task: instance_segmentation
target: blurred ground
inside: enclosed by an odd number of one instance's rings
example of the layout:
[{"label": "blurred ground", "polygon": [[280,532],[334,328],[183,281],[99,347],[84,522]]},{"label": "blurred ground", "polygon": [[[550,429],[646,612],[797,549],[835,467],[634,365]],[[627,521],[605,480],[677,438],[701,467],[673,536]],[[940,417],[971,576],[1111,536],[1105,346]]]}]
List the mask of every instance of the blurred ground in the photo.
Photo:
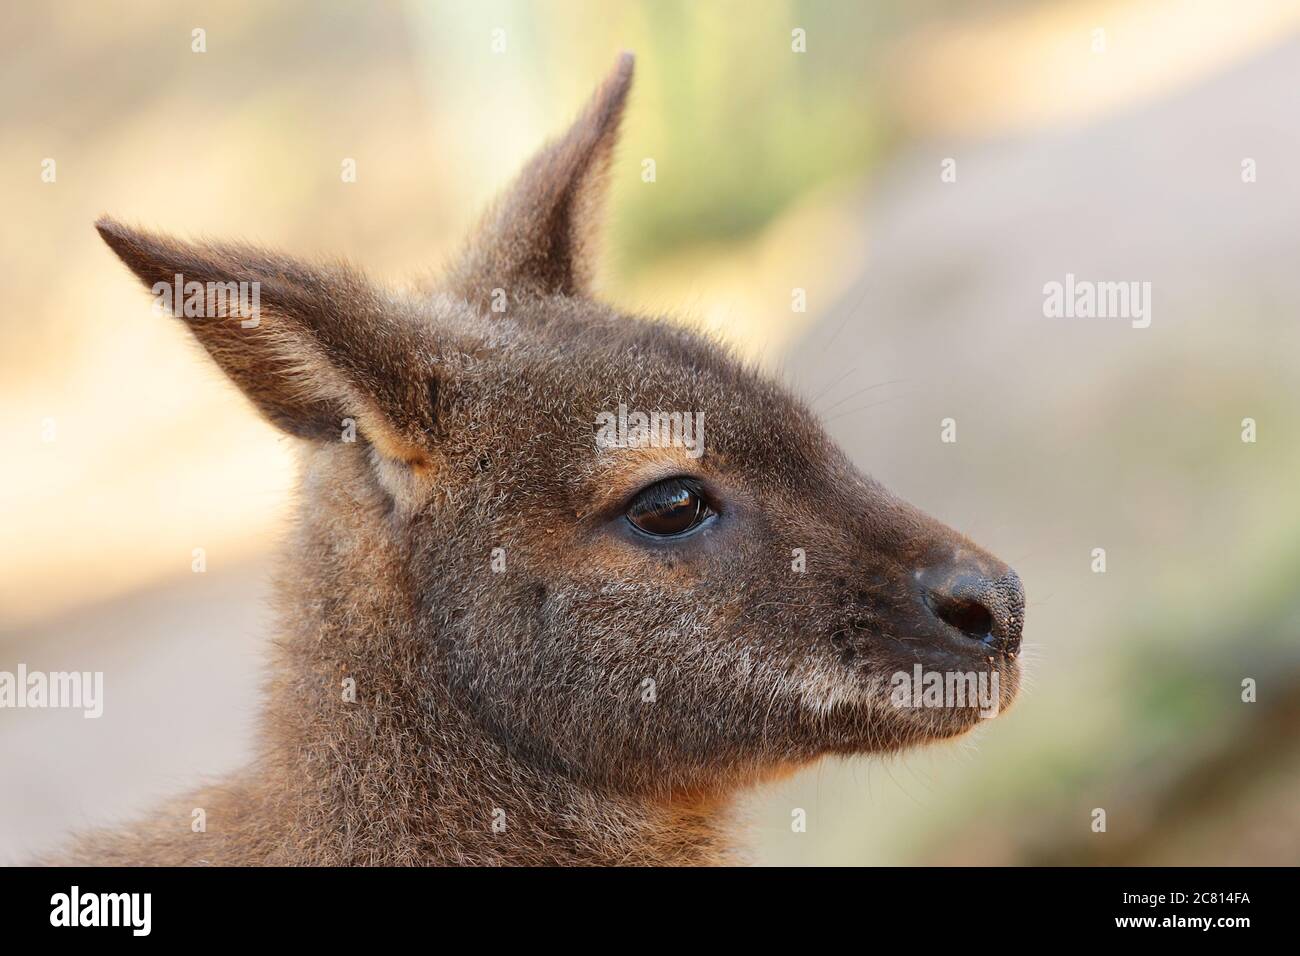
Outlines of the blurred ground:
[{"label": "blurred ground", "polygon": [[157,802],[240,766],[249,754],[261,685],[262,651],[271,620],[266,607],[268,562],[254,559],[239,566],[181,578],[56,619],[0,646],[0,668],[13,672],[18,662],[45,671],[104,671],[103,716],[87,720],[79,710],[0,710],[0,753],[6,786],[0,800],[0,864],[13,864],[50,847],[70,829],[129,819]]},{"label": "blurred ground", "polygon": [[[1287,3],[896,3],[854,12],[832,4],[505,4],[163,5],[125,15],[69,6],[3,10],[0,160],[9,223],[0,245],[9,308],[0,323],[6,466],[0,479],[0,668],[105,670],[106,715],[0,710],[0,777],[22,783],[0,791],[0,862],[45,846],[80,823],[112,820],[241,762],[255,716],[267,565],[291,500],[292,452],[203,362],[179,329],[162,327],[88,225],[102,211],[165,229],[252,238],[302,253],[345,254],[390,277],[434,267],[518,163],[565,120],[621,46],[638,51],[638,82],[615,184],[608,294],[629,309],[686,312],[793,382],[864,469],[1014,564],[1026,582],[1032,681],[1016,709],[969,740],[896,760],[828,763],[754,799],[746,812],[764,862],[1299,862],[1299,553],[1296,223],[1300,221],[1299,10]],[[1042,318],[1042,285],[1065,276],[1153,282],[1153,324]],[[789,53],[790,24],[808,28],[809,53]],[[1260,680],[1260,704],[1240,704],[1241,678]],[[208,53],[190,53],[190,29],[207,25]],[[957,418],[957,445],[938,442],[940,419]],[[1089,832],[1092,808],[1108,808],[1109,833]],[[790,313],[791,288],[808,289],[809,313]],[[1260,422],[1257,445],[1238,440],[1244,416]],[[1108,573],[1090,573],[1092,547],[1108,549]],[[340,184],[342,158],[358,159],[358,183]],[[653,188],[638,180],[643,156],[659,163]],[[808,810],[808,833],[790,832],[791,808]],[[209,571],[189,574],[193,548],[206,548]],[[57,159],[57,184],[39,181],[45,157]],[[507,54],[489,52],[495,28],[507,29]],[[956,159],[957,182],[940,182],[940,162]],[[1257,161],[1258,182],[1241,182],[1244,157]]]}]

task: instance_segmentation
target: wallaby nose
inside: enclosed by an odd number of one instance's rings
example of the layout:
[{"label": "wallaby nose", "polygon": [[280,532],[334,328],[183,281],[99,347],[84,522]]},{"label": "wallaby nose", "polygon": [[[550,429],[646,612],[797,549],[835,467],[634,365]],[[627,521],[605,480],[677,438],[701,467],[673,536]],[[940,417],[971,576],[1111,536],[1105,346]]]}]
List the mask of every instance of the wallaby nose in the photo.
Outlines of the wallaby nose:
[{"label": "wallaby nose", "polygon": [[1010,568],[996,578],[972,567],[931,568],[922,574],[921,581],[925,602],[934,616],[972,641],[977,641],[994,651],[1012,656],[1019,652],[1024,618],[1024,594],[1019,578]]}]

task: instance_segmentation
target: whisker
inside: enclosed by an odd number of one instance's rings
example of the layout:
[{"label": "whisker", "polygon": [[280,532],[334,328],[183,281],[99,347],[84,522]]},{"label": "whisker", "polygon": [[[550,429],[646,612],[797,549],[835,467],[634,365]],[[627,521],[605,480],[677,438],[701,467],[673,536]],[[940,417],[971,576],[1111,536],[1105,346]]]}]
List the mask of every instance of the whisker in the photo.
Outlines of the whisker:
[{"label": "whisker", "polygon": [[824,396],[848,376],[857,370],[857,366],[852,366],[833,379],[830,383],[825,386],[814,396],[810,399],[808,404],[815,407],[817,401]]},{"label": "whisker", "polygon": [[871,385],[854,392],[847,396],[838,400],[825,408],[820,410],[821,414],[828,412],[842,404],[867,392],[882,387],[894,384],[900,384],[906,380],[892,380]]},{"label": "whisker", "polygon": [[827,424],[840,418],[850,415],[857,414],[875,407],[897,401],[905,396],[895,396],[895,397],[872,403],[862,407],[841,413],[825,420]]}]

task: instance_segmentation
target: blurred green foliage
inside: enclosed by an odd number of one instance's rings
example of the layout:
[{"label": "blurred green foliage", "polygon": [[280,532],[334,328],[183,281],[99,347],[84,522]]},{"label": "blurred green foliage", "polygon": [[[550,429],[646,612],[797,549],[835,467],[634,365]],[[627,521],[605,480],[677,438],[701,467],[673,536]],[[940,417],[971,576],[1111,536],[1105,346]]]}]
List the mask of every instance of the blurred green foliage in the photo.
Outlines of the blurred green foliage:
[{"label": "blurred green foliage", "polygon": [[[873,26],[873,6],[817,3],[752,5],[745,8],[675,1],[654,4],[654,15],[646,14],[644,38],[658,67],[649,79],[659,87],[639,94],[686,107],[671,114],[654,113],[656,126],[635,145],[655,158],[659,177],[690,177],[669,191],[627,190],[624,252],[639,259],[678,249],[687,243],[731,240],[753,234],[791,202],[827,180],[868,169],[890,142],[890,126],[875,94],[873,55],[884,35]],[[793,23],[805,30],[815,57],[791,51]],[[750,53],[757,45],[771,48],[772,54],[756,58]]]}]

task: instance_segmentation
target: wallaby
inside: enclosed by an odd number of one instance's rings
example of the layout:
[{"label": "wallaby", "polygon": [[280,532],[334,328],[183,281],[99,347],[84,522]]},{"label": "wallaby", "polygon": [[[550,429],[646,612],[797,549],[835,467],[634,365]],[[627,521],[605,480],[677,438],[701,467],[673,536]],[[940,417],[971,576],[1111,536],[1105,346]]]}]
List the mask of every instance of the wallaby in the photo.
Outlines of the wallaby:
[{"label": "wallaby", "polygon": [[[314,266],[243,245],[183,243],[100,219],[101,237],[148,287],[202,283],[205,314],[184,324],[266,419],[303,441],[302,501],[278,586],[279,624],[255,759],[243,773],[178,800],[134,826],[81,836],[59,860],[105,864],[700,864],[739,860],[731,808],[739,793],[831,754],[884,753],[968,732],[987,712],[978,703],[902,706],[892,680],[919,669],[994,677],[999,707],[1015,697],[1024,602],[1018,577],[1003,563],[862,475],[831,442],[805,405],[712,342],[673,323],[624,315],[591,297],[601,198],[634,68],[626,53],[569,130],[537,154],[491,210],[438,291],[384,292],[348,265]],[[212,290],[256,283],[261,313],[249,322]],[[694,423],[696,441],[650,441],[652,420]]]}]

